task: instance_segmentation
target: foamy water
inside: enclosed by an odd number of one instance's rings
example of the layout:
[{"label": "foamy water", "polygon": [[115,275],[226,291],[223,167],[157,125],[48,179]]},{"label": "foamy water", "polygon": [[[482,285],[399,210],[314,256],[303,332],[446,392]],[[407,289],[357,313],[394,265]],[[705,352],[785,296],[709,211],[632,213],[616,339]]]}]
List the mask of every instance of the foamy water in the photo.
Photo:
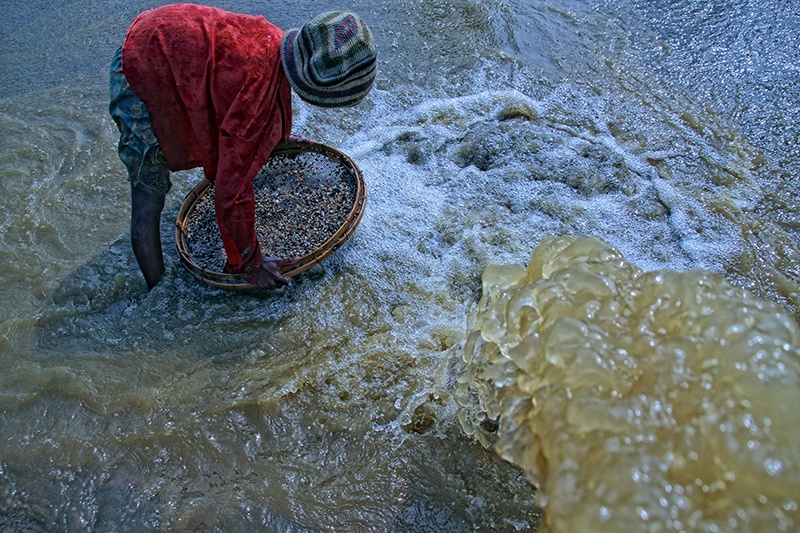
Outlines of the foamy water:
[{"label": "foamy water", "polygon": [[[472,319],[465,354],[467,368],[458,391],[464,427],[519,465],[540,490],[537,500],[545,509],[545,527],[551,531],[794,531],[799,521],[797,487],[800,482],[800,448],[797,444],[800,418],[793,407],[800,398],[800,356],[797,323],[778,306],[758,300],[705,270],[642,272],[599,238],[559,238],[545,241],[535,249],[527,269],[519,265],[486,268],[483,297]],[[480,435],[486,419],[500,420],[497,437]]]}]

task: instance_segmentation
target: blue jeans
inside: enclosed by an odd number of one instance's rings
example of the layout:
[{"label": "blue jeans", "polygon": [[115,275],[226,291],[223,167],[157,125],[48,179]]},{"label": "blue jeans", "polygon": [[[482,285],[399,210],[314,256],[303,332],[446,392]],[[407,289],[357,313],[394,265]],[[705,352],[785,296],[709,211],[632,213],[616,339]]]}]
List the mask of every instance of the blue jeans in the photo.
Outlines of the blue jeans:
[{"label": "blue jeans", "polygon": [[119,156],[127,168],[129,180],[134,187],[155,195],[164,196],[171,189],[170,171],[152,126],[149,113],[143,101],[133,91],[123,73],[120,47],[115,54],[110,66],[110,98],[109,111],[120,132],[118,148]]}]

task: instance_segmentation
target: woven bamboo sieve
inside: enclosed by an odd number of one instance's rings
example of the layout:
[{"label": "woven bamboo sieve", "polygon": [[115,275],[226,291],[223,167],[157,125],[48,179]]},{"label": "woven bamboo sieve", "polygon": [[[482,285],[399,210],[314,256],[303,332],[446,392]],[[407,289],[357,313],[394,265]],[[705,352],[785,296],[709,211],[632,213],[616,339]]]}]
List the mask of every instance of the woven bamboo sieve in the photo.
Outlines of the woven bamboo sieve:
[{"label": "woven bamboo sieve", "polygon": [[[322,144],[299,141],[289,141],[278,144],[271,154],[270,159],[281,156],[288,156],[310,152],[321,155],[337,164],[355,184],[355,196],[352,207],[343,223],[324,243],[300,258],[298,262],[281,270],[286,277],[295,276],[309,269],[327,257],[343,245],[353,233],[361,220],[366,206],[367,194],[363,174],[354,162],[345,154],[331,147]],[[190,227],[191,215],[200,202],[213,190],[213,184],[204,179],[188,193],[177,216],[175,235],[176,245],[181,262],[194,277],[215,287],[238,290],[255,288],[255,286],[244,280],[241,276],[209,270],[200,266],[192,257],[187,244]]]}]

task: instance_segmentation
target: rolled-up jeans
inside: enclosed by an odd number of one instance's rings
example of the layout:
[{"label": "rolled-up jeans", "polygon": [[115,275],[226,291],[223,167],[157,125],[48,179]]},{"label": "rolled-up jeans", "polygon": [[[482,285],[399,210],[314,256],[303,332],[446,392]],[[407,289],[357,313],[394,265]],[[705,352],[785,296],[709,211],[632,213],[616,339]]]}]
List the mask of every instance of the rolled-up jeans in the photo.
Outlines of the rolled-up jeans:
[{"label": "rolled-up jeans", "polygon": [[149,113],[145,104],[133,90],[123,74],[121,48],[116,51],[110,66],[110,98],[109,111],[120,132],[118,147],[119,156],[127,168],[129,180],[134,187],[155,195],[164,196],[171,189],[170,171],[153,128]]}]

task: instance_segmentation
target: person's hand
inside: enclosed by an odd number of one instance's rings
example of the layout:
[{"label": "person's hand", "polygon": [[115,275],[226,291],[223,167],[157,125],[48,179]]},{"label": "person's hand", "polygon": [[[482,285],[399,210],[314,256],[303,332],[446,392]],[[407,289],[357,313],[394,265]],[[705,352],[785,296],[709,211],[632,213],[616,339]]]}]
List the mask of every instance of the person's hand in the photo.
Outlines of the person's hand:
[{"label": "person's hand", "polygon": [[281,268],[285,266],[290,266],[296,264],[300,258],[284,259],[280,259],[262,256],[259,269],[254,279],[249,280],[251,283],[262,289],[270,289],[282,287],[289,283],[290,279],[282,274]]},{"label": "person's hand", "polygon": [[290,134],[288,138],[288,141],[304,143],[307,144],[312,145],[316,144],[312,140],[304,138],[294,134]]}]

